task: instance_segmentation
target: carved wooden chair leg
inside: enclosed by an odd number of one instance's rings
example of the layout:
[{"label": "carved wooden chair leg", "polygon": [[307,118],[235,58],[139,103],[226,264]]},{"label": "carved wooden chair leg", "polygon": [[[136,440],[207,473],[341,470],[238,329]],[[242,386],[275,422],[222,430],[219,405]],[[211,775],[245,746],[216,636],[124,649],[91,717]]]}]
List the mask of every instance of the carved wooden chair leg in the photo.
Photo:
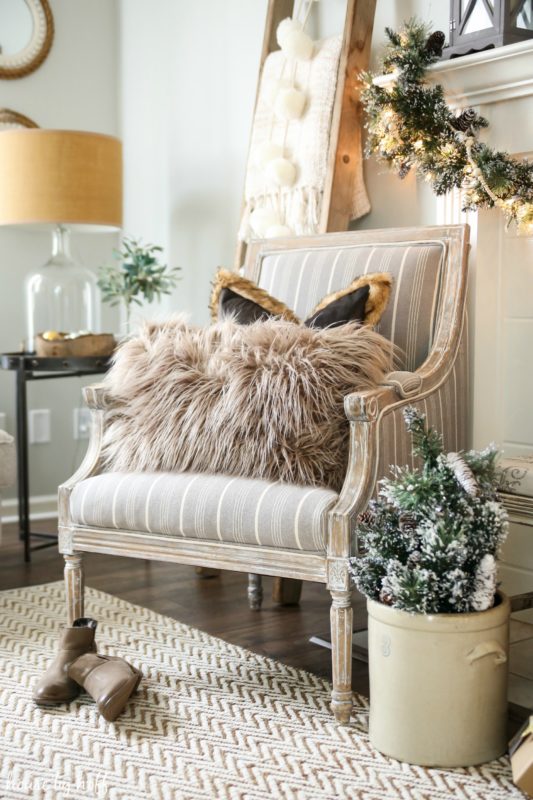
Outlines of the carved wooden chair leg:
[{"label": "carved wooden chair leg", "polygon": [[272,592],[272,598],[274,602],[280,605],[295,605],[299,604],[301,595],[303,582],[297,579],[283,578],[274,578],[274,582]]},{"label": "carved wooden chair leg", "polygon": [[82,557],[82,553],[75,553],[71,555],[64,555],[65,563],[64,575],[67,607],[67,624],[71,625],[76,619],[84,616],[84,579]]},{"label": "carved wooden chair leg", "polygon": [[262,581],[261,575],[250,573],[248,575],[248,588],[247,590],[249,606],[251,610],[260,610],[262,603],[263,596]]},{"label": "carved wooden chair leg", "polygon": [[345,590],[339,591],[331,590],[332,601],[330,617],[331,623],[332,658],[332,674],[333,684],[331,708],[334,714],[336,722],[340,724],[349,724],[353,704],[351,683],[352,665],[352,634],[353,616],[351,600],[351,590]]}]

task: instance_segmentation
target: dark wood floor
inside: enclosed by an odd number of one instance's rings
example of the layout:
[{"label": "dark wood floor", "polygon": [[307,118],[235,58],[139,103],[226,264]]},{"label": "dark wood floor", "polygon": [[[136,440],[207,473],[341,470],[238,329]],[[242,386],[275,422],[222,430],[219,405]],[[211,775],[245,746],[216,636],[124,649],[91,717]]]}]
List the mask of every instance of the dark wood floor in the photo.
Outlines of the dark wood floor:
[{"label": "dark wood floor", "polygon": [[[249,611],[246,595],[247,578],[244,574],[225,572],[216,578],[199,579],[192,567],[93,554],[87,554],[84,558],[87,585],[177,619],[230,642],[329,678],[331,674],[330,651],[309,642],[310,635],[325,635],[329,626],[329,594],[323,585],[305,583],[300,606],[279,608],[271,600],[272,579],[264,578],[264,602],[260,612]],[[21,545],[14,525],[4,525],[3,542],[0,552],[0,590],[49,582],[62,579],[63,561],[54,547],[32,553],[32,564],[24,564]],[[353,688],[368,697],[368,680],[367,665],[354,661]],[[51,532],[55,530],[54,521],[34,523],[35,529]],[[361,604],[356,604],[356,613],[364,611]],[[85,611],[90,616],[90,607]]]}]

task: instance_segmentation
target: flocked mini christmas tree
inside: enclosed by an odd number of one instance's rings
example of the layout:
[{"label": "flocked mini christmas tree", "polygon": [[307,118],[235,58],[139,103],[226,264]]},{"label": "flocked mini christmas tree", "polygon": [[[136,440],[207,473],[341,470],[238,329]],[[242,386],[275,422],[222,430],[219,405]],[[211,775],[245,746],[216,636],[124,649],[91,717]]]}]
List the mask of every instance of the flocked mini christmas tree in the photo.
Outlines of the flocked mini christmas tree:
[{"label": "flocked mini christmas tree", "polygon": [[496,495],[496,450],[492,446],[480,452],[444,453],[441,436],[432,429],[426,429],[425,416],[412,407],[405,410],[404,417],[413,442],[413,454],[422,460],[419,469],[395,468],[394,478],[382,480],[378,499],[371,503],[358,528],[361,556],[352,560],[354,581],[358,589],[368,597],[399,609],[423,614],[483,611],[493,606],[497,585],[497,558],[507,531],[507,516]]}]

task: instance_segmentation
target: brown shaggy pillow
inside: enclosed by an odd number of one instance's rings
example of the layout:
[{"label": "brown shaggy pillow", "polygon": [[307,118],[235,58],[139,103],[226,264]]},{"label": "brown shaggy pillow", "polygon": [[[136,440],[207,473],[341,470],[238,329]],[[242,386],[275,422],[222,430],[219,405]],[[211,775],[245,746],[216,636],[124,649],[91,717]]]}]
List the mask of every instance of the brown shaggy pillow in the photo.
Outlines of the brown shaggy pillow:
[{"label": "brown shaggy pillow", "polygon": [[163,323],[146,325],[138,336],[125,342],[118,350],[105,384],[119,406],[111,414],[103,446],[108,469],[119,471],[193,471],[233,475],[340,489],[347,467],[348,427],[342,406],[345,394],[374,387],[391,368],[392,344],[370,328],[351,323],[340,328],[318,329],[301,327],[280,319],[257,322],[245,327],[228,320],[203,328],[192,327],[179,317]]}]

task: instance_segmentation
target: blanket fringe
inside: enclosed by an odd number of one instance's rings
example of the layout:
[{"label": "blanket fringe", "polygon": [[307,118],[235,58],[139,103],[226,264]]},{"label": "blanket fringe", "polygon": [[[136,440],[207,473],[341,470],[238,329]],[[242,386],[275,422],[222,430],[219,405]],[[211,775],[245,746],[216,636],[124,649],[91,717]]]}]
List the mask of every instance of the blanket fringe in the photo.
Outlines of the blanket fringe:
[{"label": "blanket fringe", "polygon": [[238,236],[240,241],[248,242],[257,237],[250,225],[250,215],[257,208],[269,208],[277,213],[282,223],[290,228],[295,235],[305,235],[318,233],[323,191],[314,187],[298,187],[287,191],[280,191],[276,193],[266,193],[248,199],[243,210]]}]

